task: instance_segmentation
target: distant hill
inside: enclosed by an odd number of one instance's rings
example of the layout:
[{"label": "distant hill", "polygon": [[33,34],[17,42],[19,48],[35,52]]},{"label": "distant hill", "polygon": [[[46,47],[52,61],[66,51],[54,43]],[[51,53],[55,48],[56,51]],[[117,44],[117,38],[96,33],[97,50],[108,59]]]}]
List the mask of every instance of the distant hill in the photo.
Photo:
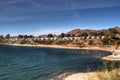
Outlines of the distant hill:
[{"label": "distant hill", "polygon": [[[88,29],[82,29],[84,30],[80,29],[76,29],[72,30],[65,34],[71,34],[69,35],[75,34],[77,36],[81,35],[83,33],[88,33],[86,34],[91,35],[93,33],[99,34],[104,33],[105,35],[109,34],[109,29],[111,28],[107,29],[98,30]],[[113,28],[112,29],[118,30],[116,31],[120,33],[120,27],[115,27]]]}]

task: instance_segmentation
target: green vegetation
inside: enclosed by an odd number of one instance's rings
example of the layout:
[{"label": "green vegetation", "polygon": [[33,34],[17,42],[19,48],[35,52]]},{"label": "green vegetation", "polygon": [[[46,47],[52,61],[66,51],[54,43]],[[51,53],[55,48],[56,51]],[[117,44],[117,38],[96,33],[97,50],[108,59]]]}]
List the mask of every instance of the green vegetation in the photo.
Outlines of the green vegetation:
[{"label": "green vegetation", "polygon": [[95,32],[91,32],[90,35],[93,36],[98,36],[99,34]]},{"label": "green vegetation", "polygon": [[71,37],[75,37],[75,34],[72,34]]},{"label": "green vegetation", "polygon": [[117,43],[117,45],[120,45],[120,40],[118,40]]},{"label": "green vegetation", "polygon": [[71,35],[70,34],[66,34],[65,37],[71,37]]},{"label": "green vegetation", "polygon": [[110,39],[106,37],[106,38],[103,39],[102,42],[104,45],[108,45],[110,40]]},{"label": "green vegetation", "polygon": [[114,28],[109,28],[109,34],[112,35],[117,34],[118,33],[116,29]]},{"label": "green vegetation", "polygon": [[18,38],[23,38],[23,35],[18,35]]},{"label": "green vegetation", "polygon": [[105,36],[105,32],[101,32],[97,35],[101,36]]},{"label": "green vegetation", "polygon": [[88,36],[87,32],[85,32],[80,35],[86,37]]},{"label": "green vegetation", "polygon": [[48,34],[47,37],[50,38],[54,36],[52,34]]},{"label": "green vegetation", "polygon": [[62,32],[59,36],[59,38],[64,38],[65,36],[64,32],[63,34]]},{"label": "green vegetation", "polygon": [[3,35],[0,35],[0,43],[4,37]]},{"label": "green vegetation", "polygon": [[10,34],[8,34],[4,37],[8,40],[9,40],[10,36]]},{"label": "green vegetation", "polygon": [[91,45],[93,45],[94,41],[93,40],[89,40],[88,44]]}]

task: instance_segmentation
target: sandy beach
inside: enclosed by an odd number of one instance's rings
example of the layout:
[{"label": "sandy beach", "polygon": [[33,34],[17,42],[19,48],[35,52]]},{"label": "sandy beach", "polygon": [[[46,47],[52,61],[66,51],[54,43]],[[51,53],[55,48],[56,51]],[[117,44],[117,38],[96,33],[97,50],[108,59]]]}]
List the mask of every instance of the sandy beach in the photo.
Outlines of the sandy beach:
[{"label": "sandy beach", "polygon": [[5,45],[18,46],[23,46],[36,47],[42,47],[53,48],[57,48],[70,49],[80,49],[93,50],[99,50],[110,51],[111,52],[115,50],[114,46],[110,47],[93,47],[95,46],[89,47],[81,47],[83,48],[74,46],[69,45],[71,46],[61,45],[45,45],[39,44],[41,45],[37,45],[23,44],[2,44]]},{"label": "sandy beach", "polygon": [[110,55],[105,57],[104,57],[101,59],[112,61],[120,61],[120,56],[116,56]]},{"label": "sandy beach", "polygon": [[98,80],[96,76],[94,75],[98,73],[92,72],[90,73],[75,73],[71,75],[70,75],[62,80],[89,80],[89,78],[95,78],[91,80]]}]

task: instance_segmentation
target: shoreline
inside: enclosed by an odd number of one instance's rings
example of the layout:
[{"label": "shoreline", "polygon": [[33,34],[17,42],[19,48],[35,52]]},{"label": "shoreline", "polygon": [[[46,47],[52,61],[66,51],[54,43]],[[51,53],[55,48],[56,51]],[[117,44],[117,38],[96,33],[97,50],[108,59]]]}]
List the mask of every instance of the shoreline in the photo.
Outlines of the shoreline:
[{"label": "shoreline", "polygon": [[120,56],[116,56],[110,55],[102,58],[103,60],[116,61],[120,61]]},{"label": "shoreline", "polygon": [[97,77],[94,75],[98,73],[99,72],[86,72],[84,73],[80,72],[78,73],[74,73],[64,77],[62,80],[89,80],[90,77],[94,77],[94,80],[97,80]]},{"label": "shoreline", "polygon": [[33,47],[39,47],[48,48],[52,48],[65,49],[78,49],[91,50],[102,50],[111,52],[115,50],[115,48],[111,47],[92,47],[94,46],[90,47],[82,47],[82,48],[75,46],[71,46],[71,47],[63,45],[41,45],[43,44],[38,45],[24,44],[0,44],[0,45],[4,45],[15,46],[20,46]]}]

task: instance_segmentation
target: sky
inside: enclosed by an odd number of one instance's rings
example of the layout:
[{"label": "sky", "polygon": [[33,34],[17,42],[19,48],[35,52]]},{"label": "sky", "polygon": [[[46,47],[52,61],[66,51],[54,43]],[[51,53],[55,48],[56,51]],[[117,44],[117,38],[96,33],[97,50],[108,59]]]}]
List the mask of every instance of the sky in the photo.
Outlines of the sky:
[{"label": "sky", "polygon": [[76,29],[105,29],[116,26],[120,26],[120,0],[0,0],[0,34],[4,34],[3,35],[10,33],[8,34],[14,35],[23,34],[27,34],[38,35],[51,33],[54,34],[59,34],[63,32],[65,33],[71,30]]}]

